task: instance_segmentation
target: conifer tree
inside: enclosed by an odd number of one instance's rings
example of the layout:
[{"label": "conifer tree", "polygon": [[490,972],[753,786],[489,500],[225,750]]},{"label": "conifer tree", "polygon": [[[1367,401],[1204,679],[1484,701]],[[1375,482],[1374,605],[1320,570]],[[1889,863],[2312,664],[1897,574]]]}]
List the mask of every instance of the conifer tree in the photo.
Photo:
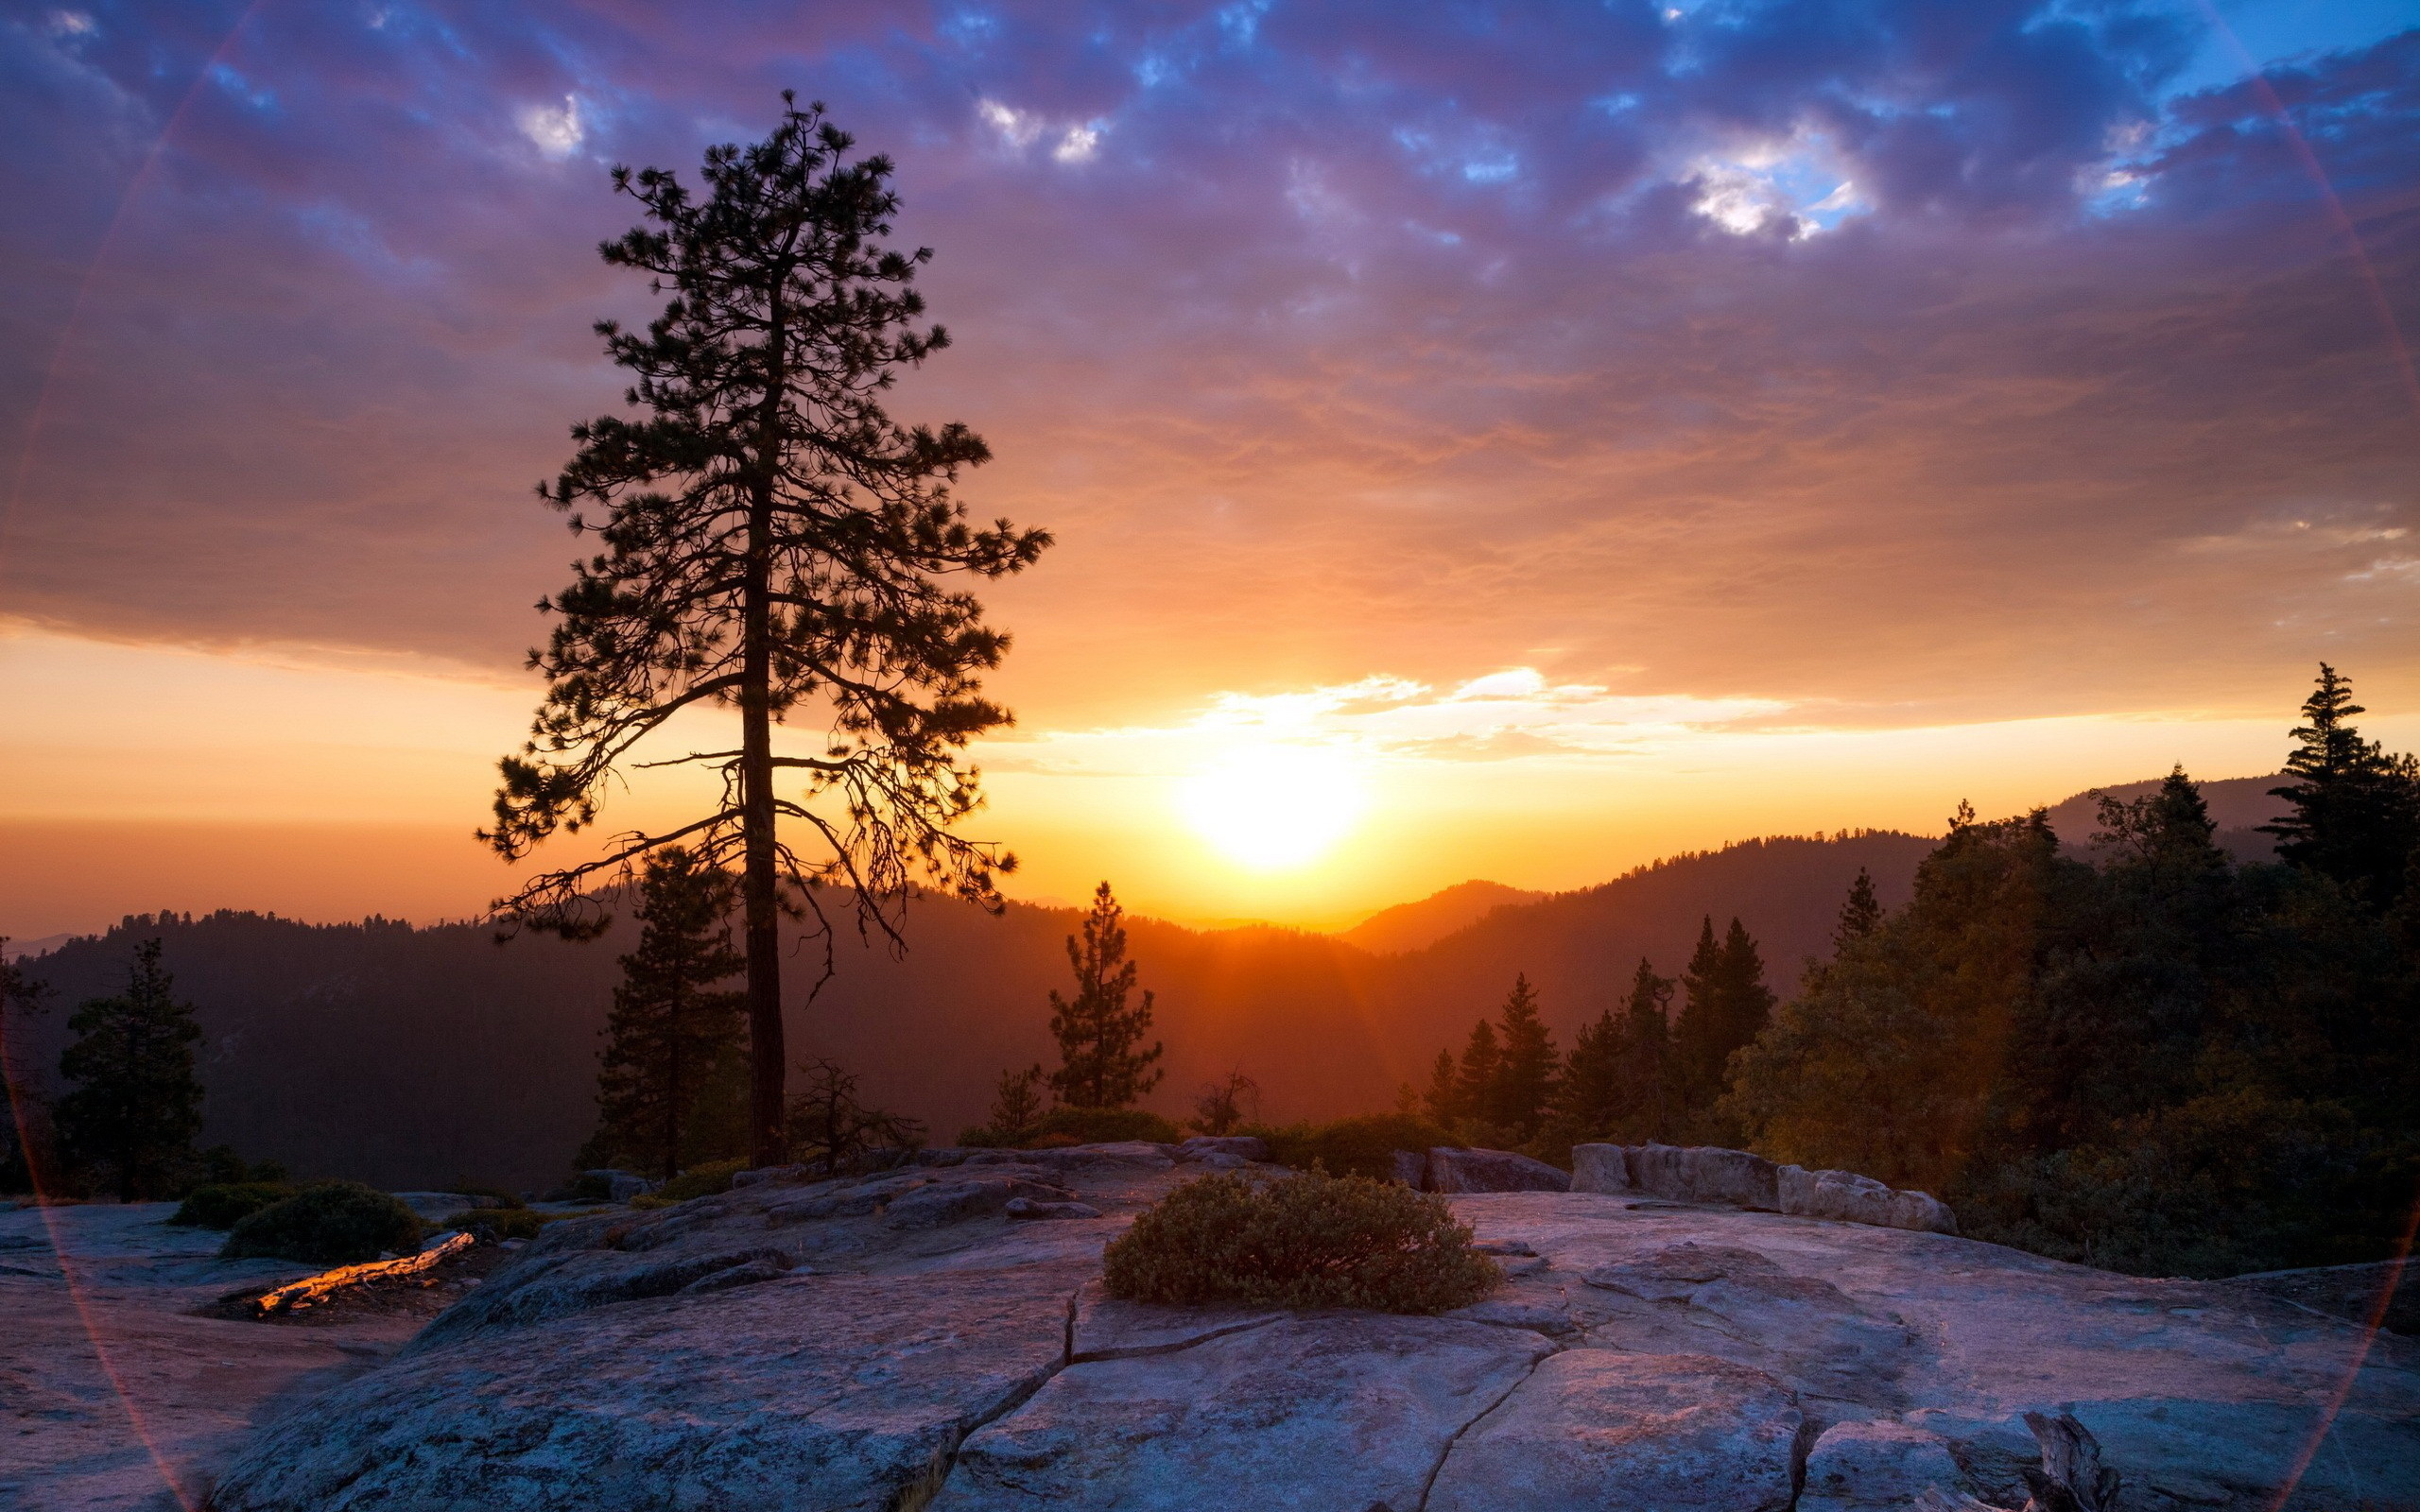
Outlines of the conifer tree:
[{"label": "conifer tree", "polygon": [[1451,1050],[1440,1049],[1433,1066],[1429,1086],[1421,1095],[1422,1106],[1430,1121],[1448,1128],[1463,1116],[1455,1059]]},{"label": "conifer tree", "polygon": [[2279,859],[2364,889],[2380,906],[2391,906],[2406,884],[2406,864],[2420,841],[2420,765],[2411,755],[2389,755],[2378,743],[2364,741],[2351,720],[2367,711],[2353,701],[2351,682],[2323,662],[2315,689],[2301,708],[2307,723],[2291,731],[2297,746],[2285,764],[2295,782],[2270,791],[2290,804],[2294,812],[2262,830],[2276,836]]},{"label": "conifer tree", "polygon": [[1647,958],[1641,957],[1622,1014],[1616,1102],[1626,1128],[1638,1140],[1664,1138],[1672,1131],[1678,1102],[1668,1008],[1676,983],[1655,972]]},{"label": "conifer tree", "polygon": [[1726,1014],[1722,948],[1706,915],[1691,957],[1681,976],[1684,1003],[1672,1034],[1676,1078],[1685,1107],[1696,1108],[1712,1099],[1719,1082],[1722,1058],[1726,1053],[1724,1022]]},{"label": "conifer tree", "polygon": [[602,1147],[669,1179],[693,1163],[748,1153],[744,1000],[738,990],[716,988],[742,971],[746,964],[731,943],[729,919],[735,893],[735,879],[681,846],[658,850],[647,863],[636,916],[642,929],[635,950],[619,960],[625,978],[614,993],[599,1075]]},{"label": "conifer tree", "polygon": [[155,938],[138,945],[123,996],[87,1001],[70,1017],[67,1027],[78,1037],[61,1054],[60,1074],[78,1085],[59,1101],[55,1119],[64,1153],[73,1160],[101,1170],[122,1202],[161,1194],[196,1158],[192,1141],[200,1128],[203,1091],[195,1074],[195,1044],[202,1036],[190,1005],[175,1001],[172,976],[161,965],[161,941]]},{"label": "conifer tree", "polygon": [[1157,1085],[1165,1073],[1154,1066],[1165,1051],[1159,1041],[1141,1048],[1152,1022],[1153,994],[1146,989],[1138,1005],[1127,1005],[1138,975],[1138,963],[1126,959],[1127,936],[1120,908],[1107,881],[1100,883],[1080,937],[1068,936],[1065,949],[1078,984],[1072,1001],[1051,991],[1051,1029],[1060,1045],[1063,1063],[1048,1079],[1061,1102],[1075,1108],[1117,1108],[1128,1107]]},{"label": "conifer tree", "polygon": [[1835,954],[1846,950],[1856,941],[1869,936],[1879,924],[1882,913],[1869,871],[1861,866],[1841,910],[1833,938]]},{"label": "conifer tree", "polygon": [[1537,996],[1524,974],[1519,974],[1502,1008],[1499,1032],[1500,1057],[1487,1121],[1509,1129],[1525,1141],[1536,1135],[1554,1091],[1559,1061],[1551,1035],[1539,1017]]},{"label": "conifer tree", "polygon": [[1557,1086],[1552,1109],[1553,1124],[1576,1143],[1598,1139],[1614,1130],[1624,1109],[1621,1099],[1624,1046],[1622,1024],[1609,1008],[1579,1030]]},{"label": "conifer tree", "polygon": [[1723,1017],[1723,1037],[1717,1067],[1716,1091],[1719,1095],[1727,1074],[1724,1069],[1733,1052],[1754,1040],[1766,1028],[1777,1000],[1767,985],[1759,947],[1736,916],[1726,931],[1721,956]]},{"label": "conifer tree", "polygon": [[[1013,859],[950,830],[980,802],[978,773],[958,764],[967,741],[1011,718],[980,687],[1010,644],[947,575],[996,577],[1021,570],[1049,542],[1044,532],[971,525],[949,485],[990,453],[964,425],[907,427],[880,401],[898,374],[947,345],[911,284],[930,252],[888,245],[897,199],[887,157],[848,158],[853,140],[785,93],[782,122],[763,143],[708,150],[701,200],[667,170],[613,173],[651,222],[599,249],[607,264],[645,273],[668,302],[643,335],[600,323],[608,354],[635,376],[627,400],[645,414],[603,417],[573,428],[579,453],[541,496],[569,516],[603,548],[576,566],[573,584],[540,608],[559,616],[547,647],[530,657],[549,686],[523,753],[505,758],[489,844],[516,860],[556,833],[595,823],[607,786],[641,742],[696,705],[735,712],[737,743],[662,760],[717,774],[719,799],[687,822],[616,836],[597,858],[541,876],[495,910],[507,923],[592,938],[610,922],[593,880],[630,874],[640,857],[677,842],[742,878],[753,1158],[780,1160],[785,1111],[779,919],[786,904],[812,916],[831,955],[830,883],[862,929],[901,947],[905,905],[917,880],[996,910],[994,876]],[[776,752],[777,722],[814,730],[810,753]]]},{"label": "conifer tree", "polygon": [[1023,1070],[1005,1070],[997,1081],[986,1128],[1003,1138],[1013,1139],[1038,1124],[1045,1110],[1045,1099],[1041,1091],[1046,1075],[1038,1062]]},{"label": "conifer tree", "polygon": [[1483,1018],[1474,1025],[1458,1066],[1455,1084],[1455,1105],[1464,1119],[1492,1123],[1496,1105],[1496,1091],[1502,1065],[1502,1055],[1495,1029]]},{"label": "conifer tree", "polygon": [[48,1152],[49,1114],[37,1081],[21,1058],[28,1020],[47,1014],[50,987],[27,975],[21,962],[6,955],[7,936],[0,936],[0,1098],[8,1103],[8,1116],[0,1119],[0,1191],[43,1191]]}]

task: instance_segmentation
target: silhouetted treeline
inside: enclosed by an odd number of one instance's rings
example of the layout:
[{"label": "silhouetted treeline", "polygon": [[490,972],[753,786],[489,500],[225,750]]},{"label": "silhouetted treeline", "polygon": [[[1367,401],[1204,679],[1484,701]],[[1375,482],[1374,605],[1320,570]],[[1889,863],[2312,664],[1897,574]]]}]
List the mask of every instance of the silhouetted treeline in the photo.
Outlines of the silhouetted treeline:
[{"label": "silhouetted treeline", "polygon": [[2114,1269],[2210,1275],[2376,1258],[2392,1252],[2420,1195],[2420,782],[2412,763],[2358,739],[2348,690],[2325,668],[2288,773],[2285,861],[2238,867],[2217,844],[2200,793],[2180,770],[2151,795],[2102,804],[2089,863],[2066,853],[2044,813],[1983,823],[1965,813],[1918,871],[1911,902],[1842,942],[1734,1066],[1723,1111],[1764,1154],[1810,1165],[1841,1166],[1945,1195],[1968,1233]]},{"label": "silhouetted treeline", "polygon": [[[251,913],[145,915],[24,963],[28,976],[52,986],[51,1011],[12,1020],[12,1061],[52,1083],[74,1005],[122,990],[135,943],[157,936],[181,996],[196,1005],[204,1125],[198,1141],[283,1161],[300,1177],[349,1177],[389,1187],[429,1187],[462,1177],[517,1189],[554,1185],[596,1125],[597,1055],[631,924],[584,946],[527,936],[498,947],[478,924],[414,928],[392,919],[317,926]],[[1838,898],[1863,866],[1895,903],[1930,842],[1899,833],[1833,839],[1768,839],[1656,864],[1599,886],[1502,911],[1419,952],[1377,958],[1326,936],[1264,927],[1206,933],[1140,917],[1126,919],[1133,954],[1148,960],[1168,1078],[1145,1105],[1182,1119],[1199,1089],[1240,1070],[1258,1085],[1261,1116],[1283,1122],[1388,1107],[1401,1083],[1424,1080],[1435,1047],[1468,1032],[1474,1005],[1495,1001],[1525,968],[1559,1045],[1625,994],[1638,956],[1684,960],[1706,913],[1738,914],[1776,963],[1826,950]],[[865,1100],[951,1132],[985,1120],[1002,1068],[1061,1059],[1048,1026],[1048,992],[1067,984],[1064,939],[1080,929],[1081,912],[1018,905],[997,918],[943,899],[912,907],[907,958],[844,938],[837,979],[810,1006],[801,982],[788,996],[789,1038],[799,1056],[827,1055],[861,1076]]]}]

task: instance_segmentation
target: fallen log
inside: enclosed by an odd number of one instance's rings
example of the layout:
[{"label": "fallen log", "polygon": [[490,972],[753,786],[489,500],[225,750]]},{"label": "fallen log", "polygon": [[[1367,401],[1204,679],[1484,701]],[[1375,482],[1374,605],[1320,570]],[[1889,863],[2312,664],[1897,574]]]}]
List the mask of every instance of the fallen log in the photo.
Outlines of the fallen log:
[{"label": "fallen log", "polygon": [[255,1316],[268,1317],[309,1305],[345,1288],[370,1281],[406,1277],[429,1270],[447,1259],[470,1249],[475,1241],[470,1233],[457,1232],[440,1237],[413,1255],[338,1267],[285,1284],[259,1297],[252,1305]]}]

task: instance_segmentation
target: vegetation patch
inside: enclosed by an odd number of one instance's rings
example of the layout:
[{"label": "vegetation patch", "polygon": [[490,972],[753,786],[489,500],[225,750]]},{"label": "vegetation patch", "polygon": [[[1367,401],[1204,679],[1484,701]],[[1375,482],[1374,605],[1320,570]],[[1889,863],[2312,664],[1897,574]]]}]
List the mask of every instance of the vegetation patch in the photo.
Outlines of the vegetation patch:
[{"label": "vegetation patch", "polygon": [[315,1184],[285,1199],[256,1211],[236,1222],[221,1253],[222,1259],[274,1258],[324,1265],[351,1264],[373,1260],[383,1253],[401,1255],[417,1251],[423,1239],[423,1224],[410,1209],[390,1195],[356,1182],[334,1181]]},{"label": "vegetation patch", "polygon": [[441,1227],[444,1229],[457,1229],[480,1235],[495,1241],[535,1238],[544,1224],[563,1215],[541,1214],[524,1205],[510,1208],[467,1210],[451,1214]]},{"label": "vegetation patch", "polygon": [[248,1215],[297,1195],[297,1188],[282,1182],[244,1182],[203,1185],[190,1194],[168,1222],[175,1225],[219,1230],[230,1229]]},{"label": "vegetation patch", "polygon": [[1142,1215],[1105,1253],[1105,1286],[1112,1296],[1136,1301],[1190,1304],[1221,1302],[1302,1308],[1348,1307],[1409,1314],[1435,1314],[1479,1301],[1498,1284],[1502,1275],[1493,1261],[1471,1248],[1472,1230],[1455,1219],[1443,1199],[1380,1179],[1314,1171],[1261,1185],[1223,1172],[1184,1183]]},{"label": "vegetation patch", "polygon": [[1259,1136],[1269,1144],[1273,1161],[1303,1171],[1319,1170],[1385,1181],[1394,1177],[1393,1153],[1398,1150],[1423,1152],[1431,1147],[1462,1144],[1446,1127],[1427,1119],[1403,1114],[1382,1114],[1343,1119],[1325,1124],[1301,1123],[1280,1126],[1246,1125],[1237,1132]]},{"label": "vegetation patch", "polygon": [[959,1143],[973,1147],[1042,1148],[1136,1141],[1166,1143],[1179,1143],[1186,1136],[1167,1118],[1144,1109],[1062,1107],[1051,1110],[1022,1129],[1003,1130],[989,1126],[965,1129]]}]

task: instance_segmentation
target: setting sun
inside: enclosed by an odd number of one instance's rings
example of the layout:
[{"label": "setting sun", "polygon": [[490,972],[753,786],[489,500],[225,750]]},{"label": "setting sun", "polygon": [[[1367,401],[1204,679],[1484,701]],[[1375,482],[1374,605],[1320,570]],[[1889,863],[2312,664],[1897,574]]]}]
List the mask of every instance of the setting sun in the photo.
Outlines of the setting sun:
[{"label": "setting sun", "polygon": [[1270,870],[1298,866],[1319,858],[1354,827],[1367,804],[1364,776],[1349,755],[1332,747],[1270,744],[1234,748],[1184,782],[1180,795],[1181,807],[1199,833],[1231,860],[1254,869]]}]

